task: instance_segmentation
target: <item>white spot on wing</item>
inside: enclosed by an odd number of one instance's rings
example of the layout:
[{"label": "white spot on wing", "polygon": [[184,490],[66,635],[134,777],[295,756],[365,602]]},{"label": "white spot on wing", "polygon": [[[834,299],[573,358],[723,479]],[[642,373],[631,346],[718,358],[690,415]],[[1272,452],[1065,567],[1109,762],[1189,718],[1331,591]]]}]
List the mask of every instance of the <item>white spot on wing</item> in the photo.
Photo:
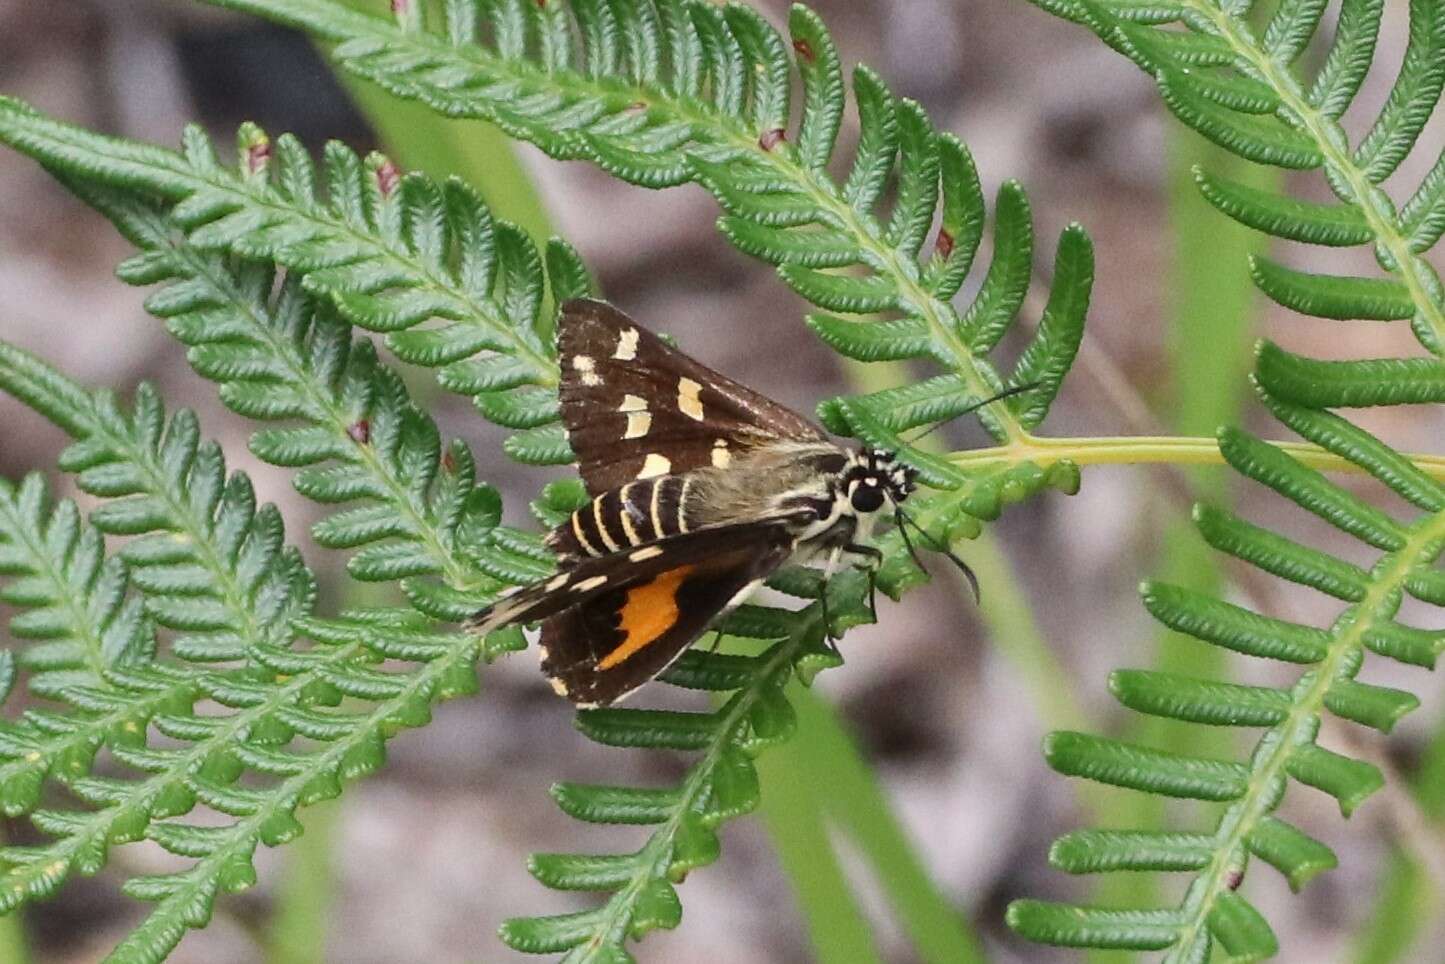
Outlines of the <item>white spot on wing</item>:
[{"label": "white spot on wing", "polygon": [[608,580],[607,575],[598,575],[584,580],[576,584],[573,591],[585,592],[599,587],[605,584]]},{"label": "white spot on wing", "polygon": [[568,690],[564,681],[558,678],[550,678],[549,681],[553,690],[558,696],[565,697],[568,695]]},{"label": "white spot on wing", "polygon": [[703,406],[700,397],[701,384],[689,378],[681,377],[678,384],[678,407],[686,415],[701,422],[704,418]]},{"label": "white spot on wing", "polygon": [[622,331],[613,358],[618,360],[629,361],[635,359],[639,337],[637,329],[629,328]]},{"label": "white spot on wing", "polygon": [[727,442],[723,439],[716,439],[711,454],[711,462],[714,467],[721,468],[727,468],[731,462],[731,454],[727,447]]},{"label": "white spot on wing", "polygon": [[645,399],[633,394],[626,394],[617,411],[627,414],[627,426],[622,438],[627,439],[641,438],[647,435],[652,423],[652,415],[647,409],[647,403]]},{"label": "white spot on wing", "polygon": [[587,355],[575,355],[572,360],[572,367],[580,373],[582,382],[585,386],[594,387],[601,384],[601,379],[595,372],[595,360]]},{"label": "white spot on wing", "polygon": [[663,554],[663,550],[655,546],[649,546],[636,550],[629,555],[629,560],[635,562],[640,562]]},{"label": "white spot on wing", "polygon": [[566,584],[569,578],[567,574],[560,574],[549,581],[545,587],[547,591],[554,591]]},{"label": "white spot on wing", "polygon": [[671,469],[671,463],[669,459],[657,453],[649,453],[646,458],[642,467],[636,477],[640,479],[654,477],[667,474]]}]

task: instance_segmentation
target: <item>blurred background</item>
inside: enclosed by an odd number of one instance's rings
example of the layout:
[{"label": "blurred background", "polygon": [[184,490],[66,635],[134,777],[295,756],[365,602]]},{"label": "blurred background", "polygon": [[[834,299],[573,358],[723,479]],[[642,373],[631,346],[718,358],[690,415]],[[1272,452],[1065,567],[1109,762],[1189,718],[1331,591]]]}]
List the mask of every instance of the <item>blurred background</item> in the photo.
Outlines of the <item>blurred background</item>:
[{"label": "blurred background", "polygon": [[[1049,494],[1012,509],[962,554],[980,571],[982,609],[945,573],[842,643],[848,664],[819,681],[878,778],[890,809],[856,816],[864,823],[897,820],[938,888],[998,962],[1078,960],[1018,941],[1000,923],[1008,900],[1024,895],[1081,898],[1090,892],[1046,865],[1049,840],[1084,823],[1119,826],[1158,815],[1122,792],[1087,791],[1049,772],[1038,750],[1044,732],[1060,725],[1147,739],[1168,736],[1117,708],[1104,686],[1110,668],[1167,664],[1252,680],[1291,680],[1272,668],[1237,665],[1159,632],[1138,605],[1135,584],[1147,575],[1195,583],[1323,626],[1334,612],[1305,593],[1231,584],[1184,525],[1190,488],[1273,520],[1280,505],[1209,470],[1186,477],[1149,467],[1087,468],[1079,495]],[[1263,334],[1317,357],[1411,353],[1404,327],[1332,328],[1267,309],[1249,291],[1244,256],[1257,242],[1201,205],[1187,177],[1190,163],[1231,166],[1173,124],[1148,79],[1092,36],[1019,0],[819,0],[848,66],[864,60],[971,147],[989,195],[1007,177],[1023,182],[1034,205],[1043,294],[1055,236],[1071,220],[1084,224],[1098,248],[1098,278],[1083,356],[1044,427],[1044,435],[1206,434],[1229,420],[1282,439],[1247,397],[1253,340]],[[573,731],[571,709],[548,690],[527,653],[485,670],[482,697],[444,704],[432,725],[394,740],[386,770],[350,788],[338,803],[302,813],[308,832],[299,843],[259,855],[261,884],[221,903],[214,924],[181,943],[176,962],[522,961],[493,937],[503,917],[589,907],[591,897],[547,892],[524,870],[527,852],[617,849],[630,832],[575,823],[550,805],[546,788],[557,779],[661,784],[682,772],[684,758],[599,748]],[[185,122],[200,121],[226,150],[241,120],[296,133],[316,152],[331,137],[362,150],[388,145],[404,162],[437,146],[395,120],[379,135],[304,37],[187,2],[0,0],[0,91],[87,127],[173,146]],[[477,124],[446,128],[476,145],[477,169],[464,171],[504,213],[542,234],[548,223],[580,249],[609,298],[707,363],[803,411],[871,376],[845,367],[800,324],[805,306],[763,265],[738,254],[714,229],[715,203],[695,187],[650,193],[518,145],[516,167]],[[323,554],[306,535],[316,510],[245,449],[251,425],[225,411],[132,289],[112,278],[128,244],[29,161],[0,150],[0,337],[39,353],[81,381],[127,393],[144,378],[158,383],[172,407],[191,406],[264,498],[282,505],[291,537],[327,582],[323,611],[346,599],[337,554]],[[1296,899],[1267,867],[1245,885],[1282,937],[1282,961],[1442,960],[1438,901],[1424,908],[1418,942],[1397,959],[1366,957],[1395,841],[1420,829],[1399,782],[1344,825],[1328,797],[1292,787],[1286,815],[1338,850],[1342,863]],[[787,815],[772,809],[725,826],[722,860],[686,880],[682,928],[650,937],[635,950],[641,962],[799,962],[815,956],[795,889],[768,835]],[[164,853],[141,845],[123,848],[98,878],[78,880],[22,916],[32,962],[97,961],[144,912],[117,892],[121,878],[167,865]],[[1438,689],[1428,677],[1377,661],[1365,677],[1421,692],[1425,704],[1387,743],[1358,732],[1326,734],[1409,776],[1442,722]],[[544,476],[501,458],[497,435],[457,396],[434,397],[443,432],[469,440],[516,523]],[[835,827],[832,837],[875,938],[858,960],[922,961],[880,888],[875,866]],[[0,476],[51,467],[64,442],[57,429],[0,396]],[[1365,421],[1399,447],[1438,451],[1439,415],[1411,408]],[[1405,2],[1392,0],[1364,110],[1382,102],[1403,45]],[[1293,511],[1285,530],[1348,555],[1355,547]],[[799,746],[765,762],[764,799],[789,777],[789,752],[807,752],[807,719]],[[1369,271],[1354,252],[1326,256],[1302,251],[1316,269]],[[1253,731],[1194,748],[1242,760]],[[1167,815],[1190,830],[1212,827],[1213,810],[1182,807]],[[983,444],[974,426],[949,427],[951,448]],[[787,5],[770,0],[755,5],[781,26]],[[1162,880],[1155,898],[1177,901],[1181,881]],[[4,828],[10,840],[34,839],[26,822]],[[682,695],[655,693],[648,700],[685,706]],[[1323,197],[1314,179],[1290,189]],[[1439,117],[1426,136],[1444,144]]]}]

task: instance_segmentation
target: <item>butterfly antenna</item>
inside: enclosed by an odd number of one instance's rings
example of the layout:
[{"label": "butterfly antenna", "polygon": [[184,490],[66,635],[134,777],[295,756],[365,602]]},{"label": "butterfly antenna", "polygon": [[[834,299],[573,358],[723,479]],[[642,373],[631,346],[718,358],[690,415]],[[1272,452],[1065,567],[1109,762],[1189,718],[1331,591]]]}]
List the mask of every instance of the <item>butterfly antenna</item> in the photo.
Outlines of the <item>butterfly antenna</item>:
[{"label": "butterfly antenna", "polygon": [[1001,400],[1039,388],[1043,383],[1037,381],[1029,383],[1010,387],[1001,391],[990,397],[972,404],[963,409],[950,418],[935,424],[913,438],[902,440],[911,445],[937,431],[956,418]]},{"label": "butterfly antenna", "polygon": [[907,526],[911,525],[923,541],[932,549],[946,556],[959,570],[967,580],[977,603],[981,602],[980,584],[974,571],[950,548],[935,539],[914,520],[899,508],[894,508],[899,520],[898,530],[910,555],[920,568],[924,568],[907,533]]}]

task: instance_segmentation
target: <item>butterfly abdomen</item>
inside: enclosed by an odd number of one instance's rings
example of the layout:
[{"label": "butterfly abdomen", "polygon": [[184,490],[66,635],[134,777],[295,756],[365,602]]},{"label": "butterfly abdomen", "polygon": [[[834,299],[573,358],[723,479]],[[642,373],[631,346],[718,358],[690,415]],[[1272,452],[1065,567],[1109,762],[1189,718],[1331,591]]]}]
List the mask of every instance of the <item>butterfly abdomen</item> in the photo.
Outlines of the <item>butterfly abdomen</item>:
[{"label": "butterfly abdomen", "polygon": [[600,557],[689,531],[695,525],[689,514],[689,498],[692,480],[683,476],[661,476],[655,478],[638,480],[599,495],[575,512],[548,536],[548,545],[565,559],[571,557]]}]

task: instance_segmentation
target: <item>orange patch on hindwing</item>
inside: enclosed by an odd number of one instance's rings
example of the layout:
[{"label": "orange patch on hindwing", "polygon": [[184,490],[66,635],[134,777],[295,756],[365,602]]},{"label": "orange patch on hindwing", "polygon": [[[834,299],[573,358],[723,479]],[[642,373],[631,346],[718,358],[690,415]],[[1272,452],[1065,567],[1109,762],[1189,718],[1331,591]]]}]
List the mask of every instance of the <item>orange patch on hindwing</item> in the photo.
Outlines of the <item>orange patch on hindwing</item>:
[{"label": "orange patch on hindwing", "polygon": [[676,624],[678,618],[677,591],[683,581],[694,569],[694,565],[686,565],[661,573],[651,581],[628,590],[625,601],[620,610],[620,628],[624,635],[621,643],[597,664],[599,670],[607,670],[623,662],[638,651],[655,640]]}]

